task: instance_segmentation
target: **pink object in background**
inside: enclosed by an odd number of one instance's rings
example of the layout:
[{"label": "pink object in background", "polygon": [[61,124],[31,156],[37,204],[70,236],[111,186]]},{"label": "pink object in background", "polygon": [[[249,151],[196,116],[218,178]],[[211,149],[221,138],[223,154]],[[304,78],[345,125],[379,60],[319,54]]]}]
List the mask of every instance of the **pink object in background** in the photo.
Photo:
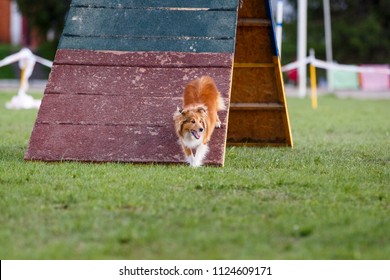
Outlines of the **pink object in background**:
[{"label": "pink object in background", "polygon": [[[383,73],[361,73],[360,75],[361,89],[363,90],[378,91],[385,90],[389,90],[390,88],[390,78],[388,74]],[[381,69],[385,70],[389,69],[389,65],[361,65],[364,67],[368,67],[377,69]]]}]

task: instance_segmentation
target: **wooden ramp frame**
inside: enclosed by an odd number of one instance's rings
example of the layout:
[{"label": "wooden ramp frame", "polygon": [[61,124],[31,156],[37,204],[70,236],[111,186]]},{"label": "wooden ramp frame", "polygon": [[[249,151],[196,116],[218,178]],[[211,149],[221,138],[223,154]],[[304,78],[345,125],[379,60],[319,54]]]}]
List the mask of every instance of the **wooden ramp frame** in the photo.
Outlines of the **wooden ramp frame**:
[{"label": "wooden ramp frame", "polygon": [[235,53],[234,60],[233,81],[229,117],[228,138],[228,145],[265,146],[292,146],[293,144],[290,127],[279,56],[276,42],[270,5],[269,0],[244,0],[241,9],[239,9]]},{"label": "wooden ramp frame", "polygon": [[[172,114],[181,103],[182,90],[187,82],[203,75],[209,75],[214,78],[222,96],[228,105],[233,75],[231,114],[229,118],[229,140],[234,144],[267,143],[265,135],[271,135],[271,144],[292,145],[288,127],[284,129],[288,137],[278,132],[272,136],[272,126],[278,123],[277,130],[282,125],[288,125],[288,118],[283,91],[283,85],[276,81],[262,81],[266,84],[273,84],[276,91],[266,90],[249,90],[256,87],[258,64],[258,60],[238,54],[233,74],[233,58],[236,40],[238,0],[204,0],[192,1],[176,0],[154,1],[130,0],[118,1],[112,0],[73,0],[38,115],[25,156],[26,160],[60,161],[67,160],[102,162],[169,163],[182,163],[184,159],[173,128]],[[228,112],[219,112],[223,127],[215,130],[210,145],[210,151],[205,164],[223,165],[226,141]],[[245,1],[241,13],[269,5],[268,1]],[[275,75],[270,79],[281,78],[276,70],[280,65],[271,52],[265,63],[271,59]],[[247,131],[256,131],[243,135],[240,125],[246,119],[255,125]],[[235,75],[248,68],[253,79],[246,87],[238,85],[247,81],[248,74]],[[252,96],[264,94],[275,95],[271,99],[239,97],[248,93]],[[271,23],[267,27],[270,39],[273,35]],[[240,29],[243,21],[239,20],[237,36],[241,36]],[[237,51],[247,52],[237,43]],[[258,131],[269,130],[266,134]]]}]

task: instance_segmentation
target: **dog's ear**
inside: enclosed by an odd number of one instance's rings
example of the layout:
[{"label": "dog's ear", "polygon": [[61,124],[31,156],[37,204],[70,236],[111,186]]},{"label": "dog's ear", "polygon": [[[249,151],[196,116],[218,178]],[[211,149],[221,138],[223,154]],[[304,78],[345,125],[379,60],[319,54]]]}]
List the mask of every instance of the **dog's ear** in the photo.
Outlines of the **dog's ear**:
[{"label": "dog's ear", "polygon": [[174,114],[173,117],[175,119],[176,119],[180,116],[184,115],[184,109],[180,109],[178,106],[177,109]]},{"label": "dog's ear", "polygon": [[178,106],[177,108],[177,112],[181,114],[183,113],[183,109],[180,109]]},{"label": "dog's ear", "polygon": [[180,115],[181,117],[182,110],[177,107],[177,109],[174,113],[173,115],[173,119],[176,120]]},{"label": "dog's ear", "polygon": [[207,107],[203,106],[199,106],[197,109],[198,112],[201,113],[206,113],[207,111]]},{"label": "dog's ear", "polygon": [[197,111],[200,115],[202,118],[206,118],[207,116],[207,107],[205,106],[198,106],[196,110],[197,110]]},{"label": "dog's ear", "polygon": [[181,135],[182,124],[183,124],[186,118],[185,115],[186,112],[182,109],[178,108],[177,109],[174,114],[173,117],[175,128],[175,130],[178,135]]}]

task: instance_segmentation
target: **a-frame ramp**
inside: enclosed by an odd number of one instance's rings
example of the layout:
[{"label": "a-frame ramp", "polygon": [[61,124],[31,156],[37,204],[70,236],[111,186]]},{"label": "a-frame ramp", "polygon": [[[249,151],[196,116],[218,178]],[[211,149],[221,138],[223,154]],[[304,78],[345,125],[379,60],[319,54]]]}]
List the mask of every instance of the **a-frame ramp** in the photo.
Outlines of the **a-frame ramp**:
[{"label": "a-frame ramp", "polygon": [[[29,160],[57,161],[68,160],[101,162],[172,163],[185,162],[174,128],[172,117],[177,106],[181,106],[184,86],[191,80],[207,74],[213,77],[226,103],[229,101],[235,40],[238,0],[154,0],[150,1],[136,0],[73,0],[42,102],[25,157]],[[226,139],[227,112],[219,112],[223,128],[215,130],[210,143],[210,151],[204,163],[208,164],[223,165]]]},{"label": "a-frame ramp", "polygon": [[[68,160],[100,162],[181,163],[184,159],[173,128],[172,114],[181,103],[182,90],[187,82],[203,75],[213,76],[226,104],[229,104],[230,92],[233,84],[228,136],[230,144],[265,145],[292,145],[278,57],[276,47],[272,46],[273,32],[268,0],[244,0],[244,5],[240,11],[240,21],[238,27],[238,40],[236,45],[237,9],[238,0],[155,0],[151,1],[133,0],[118,1],[110,0],[73,0],[61,40],[26,154],[25,160],[61,161]],[[210,143],[210,150],[205,163],[223,166],[228,122],[228,112],[219,112],[223,127],[215,130]],[[242,30],[243,26],[265,27],[267,33],[249,32]],[[232,82],[233,57],[235,45],[238,50]],[[251,51],[258,54],[247,56],[248,45],[255,45]],[[259,24],[259,15],[264,17],[266,24]],[[259,75],[258,70],[264,70],[269,74]]]},{"label": "a-frame ramp", "polygon": [[229,117],[229,123],[227,140],[229,145],[262,146],[292,146],[293,144],[285,95],[280,63],[273,25],[272,11],[269,0],[244,0],[238,14],[237,32],[233,76]]}]

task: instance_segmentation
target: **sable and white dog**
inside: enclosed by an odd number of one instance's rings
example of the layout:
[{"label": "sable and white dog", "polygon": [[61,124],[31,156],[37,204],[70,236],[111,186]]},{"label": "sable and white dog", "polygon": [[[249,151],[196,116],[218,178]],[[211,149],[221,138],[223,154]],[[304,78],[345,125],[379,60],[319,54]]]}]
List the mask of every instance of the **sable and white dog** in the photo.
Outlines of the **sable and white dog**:
[{"label": "sable and white dog", "polygon": [[[196,167],[201,166],[206,155],[209,149],[208,144],[215,127],[221,127],[221,122],[217,114],[218,111],[225,109],[224,103],[216,86],[213,79],[207,75],[192,81],[187,84],[184,91],[183,100],[183,109],[178,108],[173,117],[175,124],[175,129],[187,161],[192,167]],[[193,152],[194,148],[196,152],[194,156]]]}]

